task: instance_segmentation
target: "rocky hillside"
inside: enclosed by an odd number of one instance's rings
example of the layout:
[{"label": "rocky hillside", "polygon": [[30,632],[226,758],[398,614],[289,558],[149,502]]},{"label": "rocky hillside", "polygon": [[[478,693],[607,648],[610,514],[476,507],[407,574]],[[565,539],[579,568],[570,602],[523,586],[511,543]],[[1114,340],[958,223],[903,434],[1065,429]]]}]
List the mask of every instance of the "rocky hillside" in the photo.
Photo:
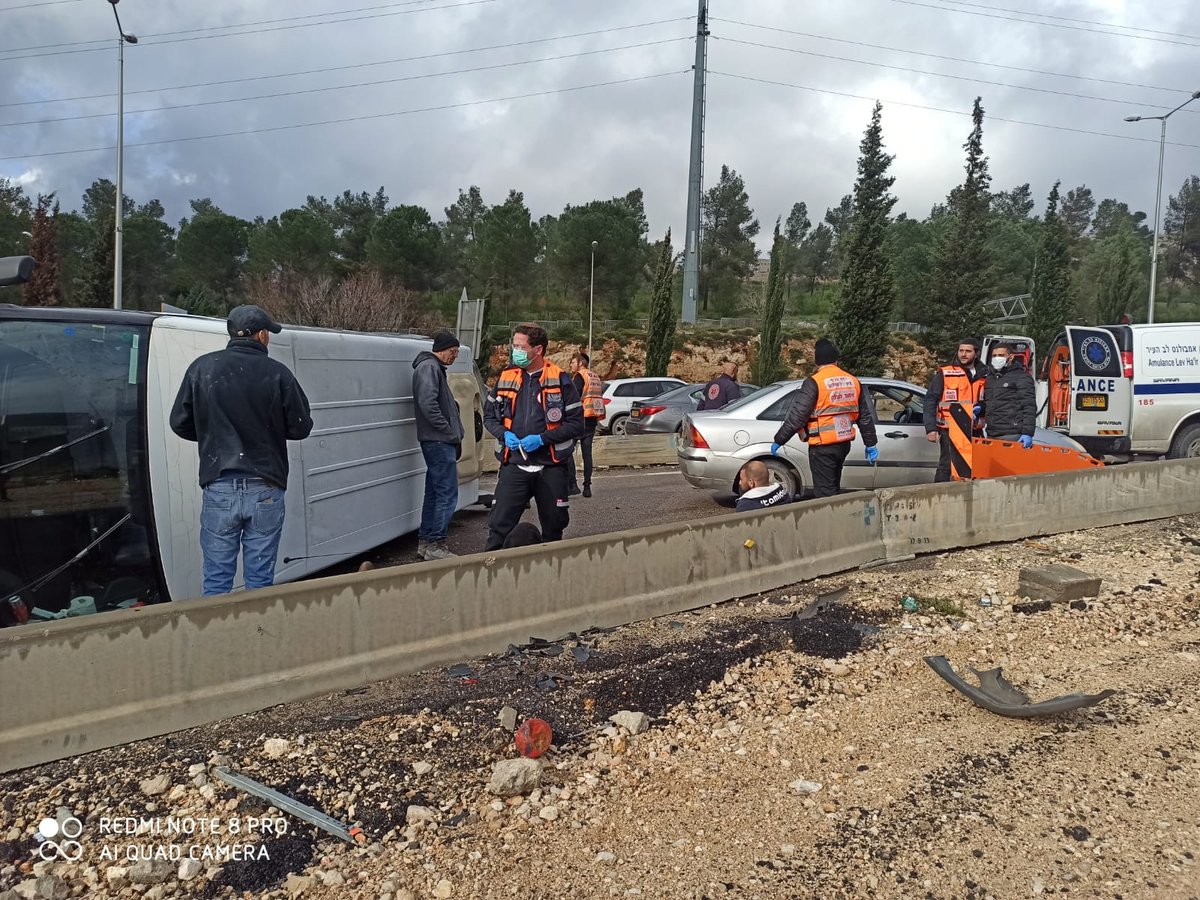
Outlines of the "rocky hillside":
[{"label": "rocky hillside", "polygon": [[[757,337],[748,335],[741,337],[727,334],[712,340],[687,340],[681,349],[674,351],[667,374],[691,382],[705,382],[716,374],[723,360],[732,359],[742,366],[740,379],[747,382],[751,377],[750,365],[757,352]],[[645,375],[645,345],[641,339],[621,340],[609,338],[595,348],[592,368],[605,380]],[[895,336],[890,343],[885,362],[885,375],[921,384],[927,383],[936,364],[931,354],[908,336]],[[802,377],[811,373],[814,338],[788,340],[783,345],[783,356],[792,377]],[[581,348],[578,344],[552,341],[550,345],[550,358],[565,369],[573,353]],[[492,371],[498,371],[504,365],[507,348],[497,347],[492,356]]]}]

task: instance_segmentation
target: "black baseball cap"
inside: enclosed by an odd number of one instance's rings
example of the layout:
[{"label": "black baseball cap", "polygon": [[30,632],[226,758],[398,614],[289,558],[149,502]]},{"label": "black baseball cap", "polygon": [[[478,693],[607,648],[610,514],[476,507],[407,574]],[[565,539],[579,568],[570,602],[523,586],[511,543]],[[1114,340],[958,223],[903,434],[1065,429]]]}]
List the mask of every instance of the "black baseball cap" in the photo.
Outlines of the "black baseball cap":
[{"label": "black baseball cap", "polygon": [[250,337],[263,330],[277,334],[281,332],[282,326],[272,320],[268,313],[257,305],[241,305],[231,310],[227,317],[227,328],[231,337]]}]

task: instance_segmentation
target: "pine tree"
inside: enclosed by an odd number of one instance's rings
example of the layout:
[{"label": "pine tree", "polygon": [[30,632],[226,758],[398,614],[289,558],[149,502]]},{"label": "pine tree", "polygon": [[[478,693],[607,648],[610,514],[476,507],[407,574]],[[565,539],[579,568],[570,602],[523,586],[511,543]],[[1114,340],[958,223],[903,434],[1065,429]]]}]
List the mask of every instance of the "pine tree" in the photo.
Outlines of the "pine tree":
[{"label": "pine tree", "polygon": [[1028,325],[1028,329],[1042,355],[1047,352],[1054,338],[1074,315],[1074,303],[1070,288],[1070,233],[1059,213],[1059,182],[1055,182],[1049,197],[1036,259]]},{"label": "pine tree", "polygon": [[889,256],[885,248],[891,211],[897,199],[888,192],[895,180],[888,173],[893,157],[882,152],[881,104],[877,102],[860,146],[859,173],[855,186],[853,225],[847,239],[847,253],[837,301],[830,319],[831,332],[840,351],[842,363],[848,370],[862,376],[878,376],[883,374],[883,358],[887,344],[887,326],[895,305],[896,293]]},{"label": "pine tree", "polygon": [[666,377],[671,356],[676,326],[676,315],[674,305],[675,293],[673,289],[675,262],[671,240],[671,232],[669,228],[663,241],[650,309],[646,349],[646,376]]},{"label": "pine tree", "polygon": [[785,308],[785,289],[787,274],[784,259],[787,249],[787,239],[781,234],[780,223],[777,219],[770,259],[766,302],[764,306],[758,353],[753,366],[754,377],[758,384],[767,385],[783,377],[783,369],[780,356],[782,321]]},{"label": "pine tree", "polygon": [[972,115],[974,126],[964,148],[967,153],[965,181],[950,193],[947,212],[954,219],[936,251],[925,320],[931,327],[924,337],[927,347],[947,359],[960,339],[970,336],[981,337],[988,327],[989,319],[982,305],[987,296],[987,280],[991,262],[989,243],[990,221],[990,180],[987,157],[983,154],[982,140],[983,110],[980,97],[976,97]]},{"label": "pine tree", "polygon": [[29,282],[23,289],[24,304],[28,306],[59,306],[62,299],[62,289],[59,267],[59,254],[57,228],[59,205],[55,198],[55,193],[47,195],[39,195],[32,219],[32,238],[30,244],[30,254],[38,263]]}]

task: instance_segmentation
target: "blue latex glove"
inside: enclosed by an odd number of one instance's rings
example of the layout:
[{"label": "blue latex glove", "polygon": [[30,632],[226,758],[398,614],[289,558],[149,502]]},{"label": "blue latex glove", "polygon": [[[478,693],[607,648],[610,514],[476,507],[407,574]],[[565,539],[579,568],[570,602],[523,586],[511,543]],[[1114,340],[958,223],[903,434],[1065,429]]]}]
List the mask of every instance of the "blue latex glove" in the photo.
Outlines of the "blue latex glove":
[{"label": "blue latex glove", "polygon": [[865,447],[865,455],[867,460],[871,465],[875,465],[879,456],[877,447]]},{"label": "blue latex glove", "polygon": [[781,445],[777,443],[772,443],[771,446],[770,451],[772,455],[778,455],[781,449]]},{"label": "blue latex glove", "polygon": [[520,448],[527,453],[531,453],[536,451],[542,447],[544,443],[543,439],[540,435],[534,434],[521,439],[519,443]]},{"label": "blue latex glove", "polygon": [[520,446],[520,441],[512,431],[506,431],[504,435],[504,442],[506,447],[510,450],[517,450]]},{"label": "blue latex glove", "polygon": [[975,404],[972,409],[973,414],[975,418],[979,418],[981,415],[983,407],[979,404]]},{"label": "blue latex glove", "polygon": [[1032,448],[1033,444],[1033,437],[1028,435],[1023,435],[1019,437],[1019,442],[1023,448],[1027,450]]}]

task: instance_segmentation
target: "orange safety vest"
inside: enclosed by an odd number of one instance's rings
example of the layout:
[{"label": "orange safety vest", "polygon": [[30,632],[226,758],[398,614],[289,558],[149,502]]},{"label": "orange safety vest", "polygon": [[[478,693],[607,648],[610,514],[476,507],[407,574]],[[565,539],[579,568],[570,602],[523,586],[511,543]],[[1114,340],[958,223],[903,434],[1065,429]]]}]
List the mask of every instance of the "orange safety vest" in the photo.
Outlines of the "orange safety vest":
[{"label": "orange safety vest", "polygon": [[601,419],[605,418],[606,412],[603,400],[603,383],[599,377],[588,368],[580,367],[578,373],[583,377],[584,387],[582,395],[583,413],[585,418]]},{"label": "orange safety vest", "polygon": [[940,429],[946,429],[952,403],[961,403],[969,409],[979,401],[985,379],[980,378],[973,382],[965,369],[955,365],[948,365],[939,368],[943,378],[943,391],[937,407],[936,425]]},{"label": "orange safety vest", "polygon": [[[548,431],[552,432],[561,427],[565,416],[566,399],[563,394],[561,381],[563,373],[559,366],[546,359],[541,375],[540,399],[543,408]],[[505,400],[505,410],[502,420],[506,430],[511,430],[517,397],[523,383],[525,373],[522,368],[515,366],[502,371],[496,385],[496,396]],[[573,441],[558,445],[549,440],[545,445],[555,463],[562,462],[573,446]],[[510,451],[505,445],[502,450],[502,461],[508,462]],[[559,449],[564,450],[564,456],[560,458]]]},{"label": "orange safety vest", "polygon": [[859,380],[832,363],[822,367],[812,376],[818,387],[818,397],[807,425],[807,442],[811,445],[835,444],[852,441],[855,435],[854,423],[858,420],[861,386]]}]

